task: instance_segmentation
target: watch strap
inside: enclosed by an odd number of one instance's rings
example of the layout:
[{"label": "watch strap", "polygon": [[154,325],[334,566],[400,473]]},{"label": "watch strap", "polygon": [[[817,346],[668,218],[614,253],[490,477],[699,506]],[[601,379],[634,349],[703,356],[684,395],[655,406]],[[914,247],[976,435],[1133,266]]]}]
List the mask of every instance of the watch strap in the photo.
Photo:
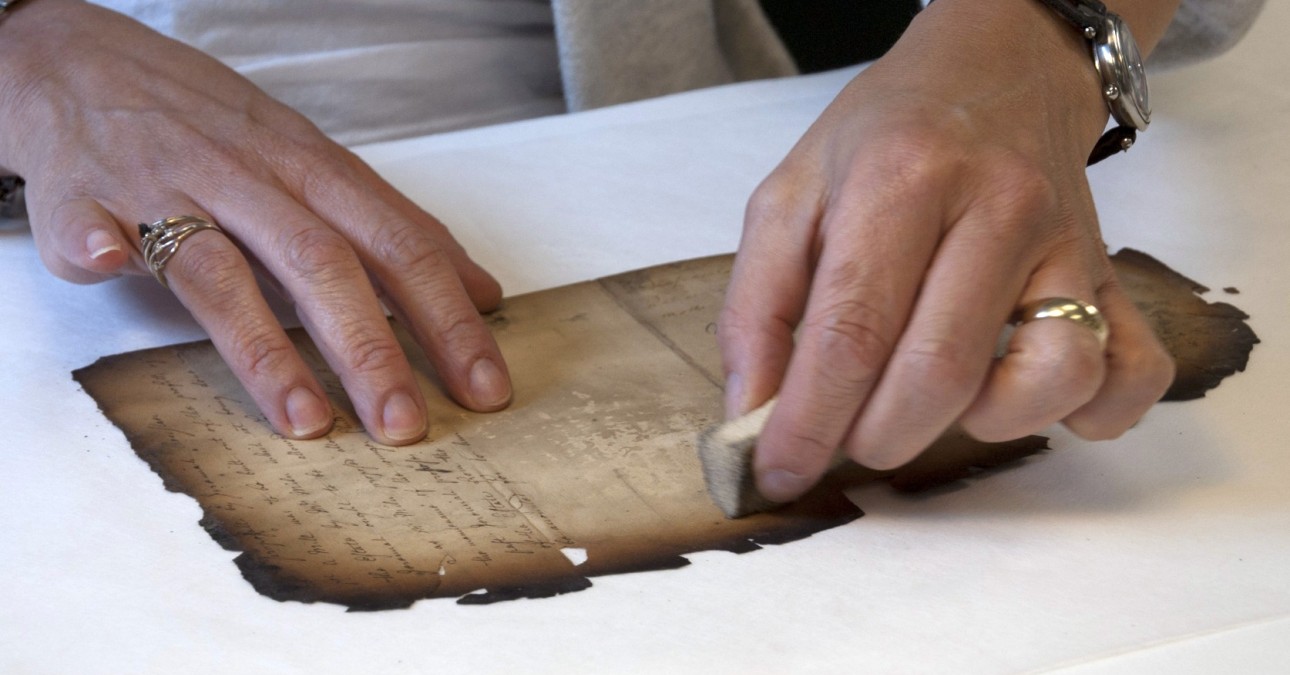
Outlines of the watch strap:
[{"label": "watch strap", "polygon": [[1091,166],[1111,156],[1128,149],[1136,142],[1137,131],[1132,126],[1120,125],[1109,130],[1103,134],[1095,145],[1087,161],[1087,166]]},{"label": "watch strap", "polygon": [[[1108,13],[1106,6],[1099,0],[1038,0],[1043,4],[1080,30],[1083,36],[1090,41],[1097,38],[1105,23]],[[1136,130],[1131,126],[1120,124],[1104,133],[1098,140],[1088,158],[1087,165],[1091,166],[1113,155],[1126,150],[1136,142]]]},{"label": "watch strap", "polygon": [[1079,28],[1086,38],[1091,39],[1096,36],[1108,11],[1105,5],[1099,0],[1038,0],[1072,24]]}]

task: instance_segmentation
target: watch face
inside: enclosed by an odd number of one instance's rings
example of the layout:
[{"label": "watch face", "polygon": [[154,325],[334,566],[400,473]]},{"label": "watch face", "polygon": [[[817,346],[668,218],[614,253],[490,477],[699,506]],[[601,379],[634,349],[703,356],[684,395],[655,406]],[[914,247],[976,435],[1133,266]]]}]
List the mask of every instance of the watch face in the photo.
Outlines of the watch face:
[{"label": "watch face", "polygon": [[1102,33],[1093,47],[1095,62],[1106,87],[1113,85],[1116,95],[1108,95],[1108,104],[1118,122],[1143,131],[1149,123],[1151,114],[1146,77],[1140,51],[1127,25],[1117,15],[1107,14]]},{"label": "watch face", "polygon": [[1117,31],[1121,54],[1123,61],[1124,72],[1129,82],[1128,93],[1133,96],[1136,106],[1141,113],[1145,122],[1149,122],[1150,110],[1147,81],[1142,57],[1135,39],[1132,36],[1127,25],[1121,21],[1117,21],[1118,27]]}]

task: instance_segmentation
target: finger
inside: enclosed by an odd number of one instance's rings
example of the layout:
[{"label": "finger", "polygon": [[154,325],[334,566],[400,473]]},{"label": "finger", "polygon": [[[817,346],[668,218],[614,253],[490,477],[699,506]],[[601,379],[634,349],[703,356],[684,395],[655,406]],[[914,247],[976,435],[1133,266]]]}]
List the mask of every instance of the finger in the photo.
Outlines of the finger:
[{"label": "finger", "polygon": [[325,359],[337,374],[366,429],[378,442],[398,446],[422,439],[427,430],[424,399],[406,357],[392,331],[366,273],[348,241],[273,186],[255,181],[230,179],[227,189],[240,198],[212,200],[214,216],[247,248],[255,253],[260,264],[274,276],[294,301],[298,314]]},{"label": "finger", "polygon": [[510,377],[499,347],[466,291],[443,245],[416,223],[402,220],[385,224],[369,248],[359,250],[365,266],[373,270],[392,309],[426,353],[454,399],[466,407],[478,411],[493,411],[506,407],[512,396]]},{"label": "finger", "polygon": [[[985,385],[960,420],[963,429],[977,439],[992,442],[1010,440],[1034,433],[1062,419],[1091,400],[1106,377],[1103,347],[1094,331],[1073,321],[1057,318],[1029,320],[1016,329],[1002,358],[995,364]],[[1063,262],[1043,266],[1035,274],[1018,304],[1022,306],[1034,301],[1054,297],[1070,297],[1102,306],[1095,293],[1096,282],[1085,264],[1076,265]],[[1119,327],[1112,325],[1111,332],[1115,333]]]},{"label": "finger", "polygon": [[[471,410],[492,411],[504,408],[510,401],[513,392],[506,363],[476,305],[497,306],[501,287],[470,259],[441,224],[400,197],[396,202],[406,207],[402,210],[380,200],[375,200],[343,165],[326,175],[330,188],[326,200],[311,198],[316,213],[325,213],[330,224],[347,235],[364,267],[372,272],[391,309],[423,348],[454,399]],[[473,299],[468,286],[476,289]]]},{"label": "finger", "polygon": [[947,232],[928,268],[912,314],[877,385],[846,442],[847,454],[854,460],[870,468],[891,469],[908,462],[937,439],[969,406],[984,382],[1002,326],[1034,263],[1026,252],[1028,246],[1027,221],[1035,211],[1012,201],[1004,212],[994,208],[979,208],[968,213]]},{"label": "finger", "polygon": [[727,418],[733,419],[759,406],[774,394],[783,378],[793,347],[793,332],[802,314],[810,284],[811,255],[808,236],[819,216],[818,196],[813,188],[798,189],[783,186],[772,177],[762,184],[751,197],[746,211],[744,231],[719,319],[717,335],[725,372],[725,408]]},{"label": "finger", "polygon": [[[393,187],[362,161],[351,153],[350,158],[359,178],[385,203],[390,205],[409,222],[416,223],[441,244],[473,305],[479,312],[488,312],[499,308],[503,296],[501,286],[493,276],[471,258],[442,222],[427,212]],[[333,212],[335,208],[329,208],[328,212]]]},{"label": "finger", "polygon": [[[258,290],[251,269],[234,243],[222,233],[204,229],[184,239],[163,270],[168,286],[206,330],[218,351],[273,426],[285,435],[296,438],[314,438],[330,430],[333,417],[323,390],[280,326]],[[200,209],[179,197],[156,201],[165,204],[152,213],[181,213],[209,218]]]},{"label": "finger", "polygon": [[1131,428],[1153,404],[1159,401],[1173,381],[1175,373],[1174,361],[1156,336],[1149,323],[1124,292],[1118,281],[1113,279],[1104,286],[1099,298],[1100,307],[1111,326],[1106,353],[1106,374],[1101,386],[1089,402],[1065,417],[1064,424],[1079,436],[1092,440],[1115,438]]},{"label": "finger", "polygon": [[87,197],[72,197],[59,202],[46,218],[40,210],[33,208],[34,236],[43,261],[47,268],[58,277],[76,283],[96,283],[115,277],[124,272],[130,260],[131,249],[116,219],[95,200]]},{"label": "finger", "polygon": [[[863,194],[863,198],[847,203],[833,203],[822,227],[823,252],[815,273],[798,340],[775,408],[760,439],[754,460],[758,488],[766,498],[780,502],[795,499],[819,479],[881,374],[906,321],[922,275],[939,238],[940,208],[932,193],[891,191],[881,194]],[[921,189],[931,189],[933,181],[915,183]]]}]

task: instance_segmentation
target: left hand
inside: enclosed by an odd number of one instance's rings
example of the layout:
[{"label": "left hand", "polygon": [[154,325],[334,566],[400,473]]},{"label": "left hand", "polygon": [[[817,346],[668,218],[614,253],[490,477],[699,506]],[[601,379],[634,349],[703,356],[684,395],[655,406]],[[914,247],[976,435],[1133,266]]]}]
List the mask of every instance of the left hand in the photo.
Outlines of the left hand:
[{"label": "left hand", "polygon": [[[1116,280],[1102,241],[1085,172],[1086,157],[1108,118],[1086,47],[1071,29],[1034,0],[1004,0],[988,4],[943,0],[919,16],[895,48],[852,81],[752,196],[719,333],[727,375],[727,412],[734,417],[778,393],[779,402],[762,435],[754,462],[760,492],[774,501],[794,500],[818,480],[838,447],[862,465],[885,470],[908,462],[957,421],[970,434],[987,442],[1017,438],[1061,421],[1085,439],[1112,438],[1126,431],[1163,393],[1173,378],[1173,362]],[[1003,359],[993,359],[997,337],[1016,306],[1053,295],[1080,299],[1099,307],[1111,326],[1105,352],[1091,330],[1069,321],[1036,321],[1019,327]]]}]

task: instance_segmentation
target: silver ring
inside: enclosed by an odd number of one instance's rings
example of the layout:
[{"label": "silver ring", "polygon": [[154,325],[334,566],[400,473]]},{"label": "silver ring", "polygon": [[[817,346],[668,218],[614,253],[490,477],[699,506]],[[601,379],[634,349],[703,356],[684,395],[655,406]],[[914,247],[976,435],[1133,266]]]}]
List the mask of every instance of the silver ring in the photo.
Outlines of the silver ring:
[{"label": "silver ring", "polygon": [[1068,320],[1092,330],[1095,334],[1101,347],[1105,349],[1109,335],[1109,326],[1100,310],[1093,305],[1074,298],[1058,297],[1050,297],[1041,299],[1028,303],[1020,308],[1014,318],[1015,322],[1023,324],[1038,320],[1055,318]]},{"label": "silver ring", "polygon": [[163,286],[169,288],[164,273],[164,268],[177,251],[181,242],[188,237],[200,231],[210,229],[221,232],[220,228],[210,221],[197,216],[183,215],[163,219],[150,224],[138,223],[141,240],[141,248],[145,264],[154,276]]}]

